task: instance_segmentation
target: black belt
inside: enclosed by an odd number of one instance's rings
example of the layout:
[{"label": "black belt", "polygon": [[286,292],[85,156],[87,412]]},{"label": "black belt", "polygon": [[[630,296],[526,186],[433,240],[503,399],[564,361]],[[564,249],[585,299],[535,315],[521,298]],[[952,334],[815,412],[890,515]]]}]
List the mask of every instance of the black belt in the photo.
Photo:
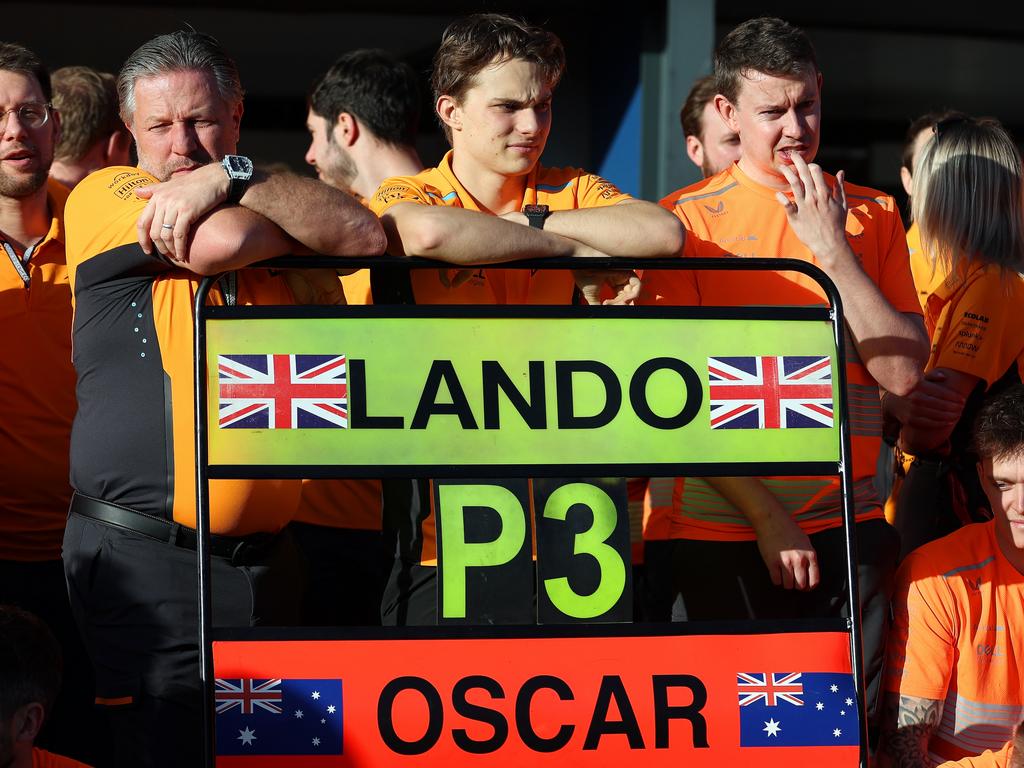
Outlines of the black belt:
[{"label": "black belt", "polygon": [[[70,507],[72,513],[109,525],[127,530],[151,539],[194,551],[197,547],[197,533],[195,529],[75,492]],[[268,544],[276,537],[271,534],[260,533],[245,537],[233,537],[210,534],[210,555],[241,562],[255,550],[265,551]]]}]

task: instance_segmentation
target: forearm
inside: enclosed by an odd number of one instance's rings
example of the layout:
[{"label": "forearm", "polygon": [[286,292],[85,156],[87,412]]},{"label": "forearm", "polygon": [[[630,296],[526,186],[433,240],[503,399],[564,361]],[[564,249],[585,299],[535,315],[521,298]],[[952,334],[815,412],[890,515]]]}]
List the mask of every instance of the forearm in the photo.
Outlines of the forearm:
[{"label": "forearm", "polygon": [[776,498],[757,477],[709,477],[705,478],[709,485],[734,507],[744,515],[755,529],[763,525],[778,515],[786,513]]},{"label": "forearm", "polygon": [[435,259],[459,265],[486,265],[524,259],[578,255],[580,244],[551,232],[525,226],[491,215],[455,208],[421,206],[406,202],[384,213],[381,219],[388,238],[388,250],[393,255],[416,256]]},{"label": "forearm", "polygon": [[870,373],[882,388],[897,395],[907,395],[919,381],[928,358],[928,340],[921,323],[894,309],[879,289],[863,270],[846,243],[841,247],[848,251],[830,260],[822,260],[825,270],[838,288],[843,306],[844,318],[857,347],[858,354]]},{"label": "forearm", "polygon": [[685,233],[679,220],[669,212],[654,204],[643,201],[632,201],[610,206],[552,212],[545,221],[544,230],[584,243],[597,250],[613,256],[626,256],[636,258],[655,258],[676,256],[681,252]]},{"label": "forearm", "polygon": [[885,693],[881,739],[879,754],[881,765],[893,768],[925,768],[931,765],[928,755],[928,743],[941,718],[942,701]]},{"label": "forearm", "polygon": [[189,243],[190,259],[177,264],[198,274],[210,275],[241,268],[253,263],[289,253],[293,243],[279,227],[261,215],[240,207],[227,207],[217,209],[203,217],[192,231]]},{"label": "forearm", "polygon": [[278,226],[292,238],[317,253],[335,256],[371,256],[383,253],[385,245],[383,230],[376,216],[361,205],[353,196],[315,180],[288,174],[255,174],[252,182],[240,200],[241,206],[264,217]]}]

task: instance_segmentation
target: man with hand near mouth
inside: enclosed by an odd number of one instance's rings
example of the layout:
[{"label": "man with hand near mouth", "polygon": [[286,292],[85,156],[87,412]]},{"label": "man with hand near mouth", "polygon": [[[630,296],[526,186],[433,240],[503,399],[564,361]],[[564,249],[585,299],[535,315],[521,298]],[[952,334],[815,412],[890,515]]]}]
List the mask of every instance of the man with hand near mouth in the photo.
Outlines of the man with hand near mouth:
[{"label": "man with hand near mouth", "polygon": [[[820,143],[822,78],[813,47],[804,33],[781,19],[766,17],[743,22],[723,39],[715,53],[716,109],[742,142],[742,157],[724,172],[663,198],[662,205],[675,213],[688,229],[684,255],[698,257],[789,257],[817,265],[833,280],[841,296],[848,340],[845,348],[859,560],[858,568],[870,717],[879,679],[898,542],[872,484],[881,438],[880,387],[903,396],[919,381],[929,348],[908,264],[905,233],[893,199],[877,191],[847,183],[841,170],[834,178],[813,162]],[[678,479],[668,536],[674,540],[674,586],[681,593],[689,619],[766,618],[777,619],[845,615],[845,561],[838,477],[751,478]],[[795,273],[719,272],[645,274],[646,301],[711,306],[824,305],[824,292],[811,278]],[[716,573],[717,588],[707,589],[707,573]]]}]

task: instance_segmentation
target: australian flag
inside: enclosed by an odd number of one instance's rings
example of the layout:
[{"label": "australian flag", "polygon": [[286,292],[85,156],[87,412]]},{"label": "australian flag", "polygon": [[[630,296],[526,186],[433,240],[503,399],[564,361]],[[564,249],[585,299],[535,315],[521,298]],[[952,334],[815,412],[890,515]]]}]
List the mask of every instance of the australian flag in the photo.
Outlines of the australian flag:
[{"label": "australian flag", "polygon": [[859,742],[858,710],[852,675],[839,673],[737,673],[738,703],[740,714],[740,743],[742,747],[858,746]]},{"label": "australian flag", "polygon": [[343,717],[342,680],[325,679],[216,679],[216,742],[218,755],[341,755],[343,751]]},{"label": "australian flag", "polygon": [[831,359],[826,356],[761,356],[757,357],[708,357],[710,423],[711,429],[756,429],[831,428],[834,422]]},{"label": "australian flag", "polygon": [[273,429],[346,428],[348,419],[346,370],[345,355],[268,354],[218,355],[219,409],[219,428]]}]

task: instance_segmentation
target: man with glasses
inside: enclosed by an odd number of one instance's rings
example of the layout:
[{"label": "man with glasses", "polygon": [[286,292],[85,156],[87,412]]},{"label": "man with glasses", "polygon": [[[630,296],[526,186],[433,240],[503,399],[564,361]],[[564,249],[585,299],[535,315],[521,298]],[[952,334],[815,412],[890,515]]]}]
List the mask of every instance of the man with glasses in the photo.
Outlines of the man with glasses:
[{"label": "man with glasses", "polygon": [[59,751],[91,759],[89,749],[93,698],[91,672],[70,612],[61,559],[61,545],[71,490],[68,480],[68,456],[71,425],[75,410],[75,376],[71,363],[71,301],[65,257],[63,216],[68,190],[47,178],[60,134],[60,116],[50,107],[51,87],[48,71],[34,53],[17,44],[0,43],[0,312],[0,388],[5,394],[0,400],[0,603],[13,603],[40,616],[59,639],[68,664],[62,692],[48,727],[49,743]]}]

